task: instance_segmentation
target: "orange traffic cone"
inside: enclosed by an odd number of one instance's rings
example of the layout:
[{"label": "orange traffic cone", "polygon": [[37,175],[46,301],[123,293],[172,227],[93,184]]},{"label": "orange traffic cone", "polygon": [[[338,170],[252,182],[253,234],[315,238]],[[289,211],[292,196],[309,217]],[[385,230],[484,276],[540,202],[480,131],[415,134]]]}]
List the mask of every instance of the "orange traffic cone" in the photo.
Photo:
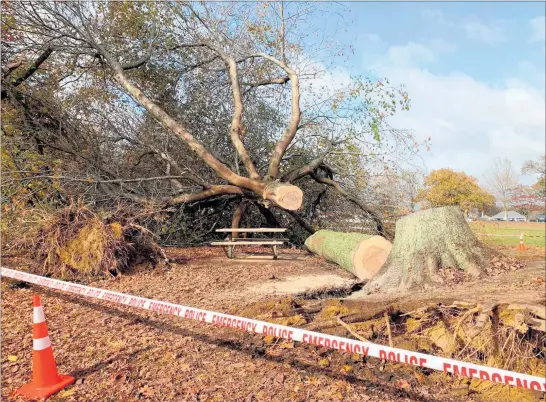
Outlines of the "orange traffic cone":
[{"label": "orange traffic cone", "polygon": [[35,295],[33,298],[34,311],[33,316],[33,353],[32,370],[33,372],[32,381],[17,390],[17,394],[23,396],[35,399],[44,399],[55,393],[74,382],[74,377],[58,374],[56,365],[48,332],[43,309],[41,305],[39,296]]},{"label": "orange traffic cone", "polygon": [[523,233],[520,236],[520,240],[518,250],[521,251],[525,251],[525,247],[523,237],[524,236]]}]

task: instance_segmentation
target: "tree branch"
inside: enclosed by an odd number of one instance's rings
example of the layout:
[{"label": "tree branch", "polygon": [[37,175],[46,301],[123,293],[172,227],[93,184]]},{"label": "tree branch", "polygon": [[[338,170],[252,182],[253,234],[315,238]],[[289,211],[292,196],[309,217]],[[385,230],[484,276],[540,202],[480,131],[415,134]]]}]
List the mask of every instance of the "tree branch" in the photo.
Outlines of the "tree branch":
[{"label": "tree branch", "polygon": [[242,83],[242,85],[250,87],[245,90],[245,94],[252,89],[257,87],[276,84],[281,85],[285,84],[290,80],[290,76],[284,76],[286,77],[282,77],[273,79],[266,79],[253,83]]},{"label": "tree branch", "polygon": [[151,44],[149,48],[143,56],[136,60],[132,62],[129,62],[121,64],[121,68],[124,70],[129,70],[138,68],[147,63],[151,57],[152,51],[152,47]]},{"label": "tree branch", "polygon": [[180,124],[177,122],[143,93],[140,89],[129,81],[122,67],[117,60],[99,44],[93,42],[93,44],[106,60],[114,71],[114,78],[135,100],[145,108],[162,124],[175,133],[185,141],[192,150],[210,167],[222,178],[232,184],[246,188],[258,194],[262,194],[266,184],[236,174],[216,158]]},{"label": "tree branch", "polygon": [[237,62],[233,57],[229,56],[219,48],[208,43],[203,44],[219,55],[225,63],[230,80],[233,97],[234,107],[234,111],[230,131],[231,140],[237,152],[241,158],[249,174],[251,179],[259,179],[260,177],[241,139],[242,131],[242,123],[243,105],[237,68]]},{"label": "tree branch", "polygon": [[292,182],[312,173],[314,171],[322,164],[325,158],[328,154],[332,148],[333,144],[330,144],[324,152],[316,158],[307,164],[288,173],[282,177],[281,181]]},{"label": "tree branch", "polygon": [[308,223],[297,213],[294,211],[286,210],[282,210],[287,213],[293,218],[307,231],[312,234],[316,233],[315,232],[315,229]]},{"label": "tree branch", "polygon": [[362,201],[355,197],[351,195],[337,182],[330,178],[320,177],[313,173],[309,175],[316,181],[320,183],[328,185],[336,190],[340,194],[359,208],[364,212],[369,215],[376,225],[376,229],[378,233],[385,237],[386,235],[384,231],[383,223],[377,213],[370,208],[365,205]]},{"label": "tree branch", "polygon": [[[49,57],[52,53],[54,49],[52,46],[48,46],[29,67],[22,76],[16,79],[11,82],[11,86],[16,87],[21,84],[34,74],[37,70]],[[1,99],[5,99],[7,96],[7,91],[2,89],[0,96]]]},{"label": "tree branch", "polygon": [[[86,182],[91,184],[96,183],[119,183],[142,182],[163,180],[180,179],[187,179],[191,180],[191,175],[190,177],[182,175],[174,176],[168,176],[148,177],[144,178],[124,179],[110,179],[106,180],[93,178],[92,177],[84,178],[78,178],[66,176],[46,175],[38,175],[32,176],[5,180],[4,183],[7,183],[17,181],[21,181],[41,179],[45,179],[62,180],[78,182]],[[10,172],[6,172],[3,174],[10,174]],[[22,171],[18,171],[19,174]]]},{"label": "tree branch", "polygon": [[228,185],[214,185],[210,187],[210,188],[198,193],[188,194],[176,196],[171,198],[166,201],[168,205],[172,205],[181,203],[185,203],[203,200],[211,197],[219,195],[234,194],[243,195],[243,191],[239,187]]},{"label": "tree branch", "polygon": [[296,72],[285,63],[273,57],[263,53],[252,55],[255,57],[262,57],[272,62],[284,70],[288,75],[291,85],[291,119],[287,129],[278,141],[271,156],[270,162],[267,174],[265,180],[273,180],[277,178],[280,163],[287,148],[293,139],[297,132],[301,115],[299,103],[300,98],[299,83],[299,78]]}]

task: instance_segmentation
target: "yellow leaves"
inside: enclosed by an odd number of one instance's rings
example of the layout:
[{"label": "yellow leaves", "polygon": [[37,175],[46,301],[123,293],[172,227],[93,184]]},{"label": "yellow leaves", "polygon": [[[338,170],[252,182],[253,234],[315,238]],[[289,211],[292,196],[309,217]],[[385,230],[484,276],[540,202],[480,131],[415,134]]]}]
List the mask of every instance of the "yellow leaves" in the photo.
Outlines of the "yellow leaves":
[{"label": "yellow leaves", "polygon": [[349,365],[345,365],[341,370],[342,372],[347,373],[353,370],[353,367]]},{"label": "yellow leaves", "polygon": [[319,366],[323,367],[324,368],[329,366],[330,365],[330,361],[327,359],[321,359],[319,362]]},{"label": "yellow leaves", "polygon": [[18,360],[18,357],[15,355],[10,355],[9,354],[8,359],[10,362],[14,362]]},{"label": "yellow leaves", "polygon": [[58,394],[59,396],[65,398],[63,397],[68,397],[74,394],[77,391],[73,388],[71,389],[62,391]]},{"label": "yellow leaves", "polygon": [[425,188],[419,191],[417,198],[420,201],[428,201],[434,207],[452,205],[458,205],[468,209],[476,207],[479,208],[494,203],[494,198],[477,184],[477,180],[473,177],[467,175],[463,172],[456,172],[450,169],[440,169],[431,172],[425,179]]},{"label": "yellow leaves", "polygon": [[268,335],[264,337],[264,342],[267,344],[272,344],[274,342],[275,338],[275,337],[271,335]]}]

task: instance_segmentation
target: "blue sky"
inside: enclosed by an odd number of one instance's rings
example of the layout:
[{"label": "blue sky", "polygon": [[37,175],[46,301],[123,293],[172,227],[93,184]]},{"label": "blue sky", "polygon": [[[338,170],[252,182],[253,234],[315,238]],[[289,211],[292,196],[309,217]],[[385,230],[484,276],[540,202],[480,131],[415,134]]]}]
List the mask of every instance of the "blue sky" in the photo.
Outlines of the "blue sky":
[{"label": "blue sky", "polygon": [[[396,117],[390,122],[398,127],[413,129],[420,140],[432,136],[432,151],[423,153],[426,170],[444,167],[462,170],[480,179],[494,157],[508,157],[518,171],[524,160],[537,158],[545,152],[545,56],[544,25],[545,3],[444,3],[440,2],[364,3],[350,2],[336,8],[342,11],[343,19],[328,16],[315,22],[315,27],[327,33],[337,31],[337,39],[344,45],[353,44],[354,54],[348,62],[338,61],[337,74],[356,74],[385,76],[393,82],[407,85],[413,109]],[[532,183],[535,177],[523,176],[522,183]]]}]

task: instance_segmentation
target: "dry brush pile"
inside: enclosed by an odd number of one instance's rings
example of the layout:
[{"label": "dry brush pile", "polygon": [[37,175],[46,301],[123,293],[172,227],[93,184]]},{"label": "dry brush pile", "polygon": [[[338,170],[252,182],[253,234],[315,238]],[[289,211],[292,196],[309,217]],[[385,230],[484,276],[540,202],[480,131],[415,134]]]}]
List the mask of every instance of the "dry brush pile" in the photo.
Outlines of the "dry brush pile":
[{"label": "dry brush pile", "polygon": [[110,212],[106,218],[79,203],[72,203],[65,208],[52,213],[45,213],[35,224],[25,228],[25,232],[11,245],[13,249],[21,249],[28,252],[35,258],[36,264],[29,266],[30,270],[41,275],[49,275],[63,279],[78,279],[102,276],[114,276],[137,264],[147,262],[154,266],[161,262],[167,262],[164,252],[154,241],[154,235],[143,227],[129,221],[123,216]]}]

